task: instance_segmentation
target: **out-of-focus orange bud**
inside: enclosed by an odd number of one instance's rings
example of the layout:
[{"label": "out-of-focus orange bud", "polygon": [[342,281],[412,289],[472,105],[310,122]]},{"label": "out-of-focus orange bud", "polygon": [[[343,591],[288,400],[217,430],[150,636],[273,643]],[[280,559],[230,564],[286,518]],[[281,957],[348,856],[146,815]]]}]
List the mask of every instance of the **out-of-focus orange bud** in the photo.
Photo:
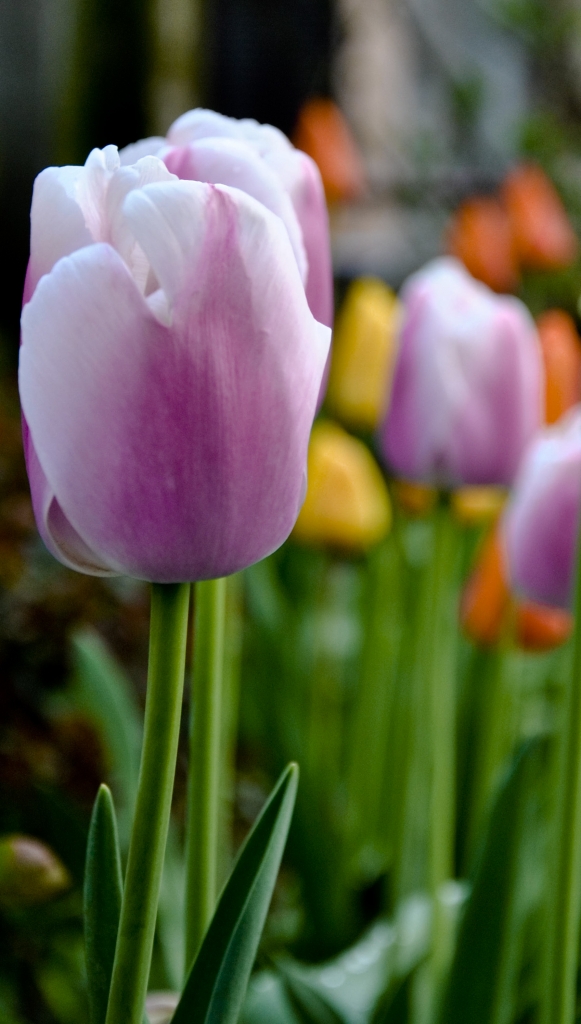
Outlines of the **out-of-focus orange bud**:
[{"label": "out-of-focus orange bud", "polygon": [[448,233],[448,251],[462,261],[471,274],[497,292],[514,291],[518,285],[520,276],[511,222],[505,208],[498,199],[491,197],[476,197],[463,203],[454,214]]},{"label": "out-of-focus orange bud", "polygon": [[547,425],[556,422],[565,412],[579,401],[581,390],[581,340],[577,333],[574,322],[570,315],[563,310],[555,309],[543,313],[537,321],[545,369],[545,412]]},{"label": "out-of-focus orange bud", "polygon": [[516,615],[516,638],[521,647],[530,651],[546,651],[561,645],[569,638],[573,627],[573,617],[570,612],[562,609],[531,602],[518,603]]},{"label": "out-of-focus orange bud", "polygon": [[437,495],[437,489],[426,484],[403,480],[395,480],[392,485],[392,492],[397,503],[401,509],[411,515],[419,516],[429,514],[435,506]]},{"label": "out-of-focus orange bud", "polygon": [[453,492],[451,499],[451,507],[454,515],[458,522],[466,526],[474,526],[491,522],[497,518],[506,500],[507,494],[506,490],[499,486],[489,485],[485,486],[467,486],[459,488]]},{"label": "out-of-focus orange bud", "polygon": [[516,168],[508,174],[503,185],[502,194],[510,219],[517,253],[522,264],[532,269],[551,270],[569,266],[574,260],[578,251],[578,241],[561,200],[554,186],[541,168],[535,165],[528,164]]},{"label": "out-of-focus orange bud", "polygon": [[374,278],[362,278],[352,283],[338,315],[333,334],[332,360],[326,398],[332,411],[348,425],[356,429],[375,430],[386,410],[396,352],[401,306],[394,292],[381,281]]},{"label": "out-of-focus orange bud", "polygon": [[294,145],[309,155],[319,167],[328,203],[354,200],[360,197],[365,190],[366,181],[363,163],[351,131],[342,113],[332,99],[316,98],[306,102],[301,109],[293,138]]},{"label": "out-of-focus orange bud", "polygon": [[474,641],[483,645],[492,645],[499,640],[505,615],[509,605],[510,597],[504,556],[499,527],[495,524],[484,541],[477,561],[464,589],[461,601],[460,615],[461,623],[467,635]]},{"label": "out-of-focus orange bud", "polygon": [[45,844],[32,837],[16,834],[3,837],[0,841],[0,905],[9,908],[21,908],[45,902],[55,897],[70,887],[72,881],[68,871],[53,851]]},{"label": "out-of-focus orange bud", "polygon": [[391,508],[386,484],[377,463],[364,443],[351,436],[338,425],[329,421],[320,421],[313,426],[308,455],[308,484],[306,497],[293,531],[293,538],[302,543],[334,546],[350,552],[362,552],[381,540],[387,533],[391,524]]}]

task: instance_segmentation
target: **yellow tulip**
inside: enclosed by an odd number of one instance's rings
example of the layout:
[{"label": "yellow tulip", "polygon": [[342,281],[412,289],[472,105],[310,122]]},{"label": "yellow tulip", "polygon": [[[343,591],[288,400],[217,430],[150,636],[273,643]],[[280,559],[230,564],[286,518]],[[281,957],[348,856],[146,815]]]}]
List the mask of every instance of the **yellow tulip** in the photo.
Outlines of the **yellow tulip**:
[{"label": "yellow tulip", "polygon": [[293,532],[293,538],[302,543],[328,545],[352,552],[362,552],[382,539],[388,532],[391,522],[391,510],[387,488],[380,470],[368,448],[338,425],[329,421],[319,421],[314,427],[311,436],[308,458],[308,485],[306,497]]},{"label": "yellow tulip", "polygon": [[346,424],[356,429],[374,430],[386,411],[395,359],[400,318],[400,303],[394,292],[378,279],[362,278],[352,283],[337,318],[333,342],[333,353],[327,397],[329,408]]},{"label": "yellow tulip", "polygon": [[457,521],[466,526],[478,525],[492,522],[498,517],[506,501],[507,492],[504,487],[492,486],[467,486],[459,488],[451,496],[451,507]]}]

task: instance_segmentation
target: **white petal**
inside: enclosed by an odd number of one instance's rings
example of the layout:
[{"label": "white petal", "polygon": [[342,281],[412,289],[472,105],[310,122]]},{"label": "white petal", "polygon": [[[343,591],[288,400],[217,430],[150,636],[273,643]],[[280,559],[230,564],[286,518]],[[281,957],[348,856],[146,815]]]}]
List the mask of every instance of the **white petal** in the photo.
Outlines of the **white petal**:
[{"label": "white petal", "polygon": [[[185,162],[190,164],[191,175],[178,170],[179,176],[217,184],[228,185],[239,189],[252,196],[281,218],[287,230],[303,282],[306,280],[308,267],[301,229],[291,201],[277,176],[249,143],[223,137],[212,137],[192,143],[186,149],[176,150],[177,156],[185,153]],[[171,150],[167,157],[168,165],[172,167]]]},{"label": "white petal", "polygon": [[120,162],[122,166],[133,164],[145,156],[158,155],[166,147],[167,143],[164,138],[155,136],[142,139],[135,143],[127,145],[119,151]]},{"label": "white petal", "polygon": [[202,247],[207,226],[206,210],[212,186],[199,182],[173,180],[146,186],[142,189],[130,192],[125,200],[123,208],[125,216],[138,243],[147,256],[157,280],[164,291],[171,307],[182,287],[185,275],[197,263]]},{"label": "white petal", "polygon": [[49,272],[59,259],[91,243],[93,239],[85,223],[84,213],[76,199],[77,184],[84,168],[73,166],[47,168],[37,176],[34,185],[31,214],[31,247],[29,276],[30,292],[32,292],[41,276]]}]

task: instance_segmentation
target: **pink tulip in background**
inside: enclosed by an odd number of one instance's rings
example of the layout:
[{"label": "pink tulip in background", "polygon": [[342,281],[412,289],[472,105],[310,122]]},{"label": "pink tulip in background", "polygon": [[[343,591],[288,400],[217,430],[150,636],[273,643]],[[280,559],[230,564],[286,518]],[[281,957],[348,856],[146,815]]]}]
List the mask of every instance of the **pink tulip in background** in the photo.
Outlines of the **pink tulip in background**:
[{"label": "pink tulip in background", "polygon": [[225,576],[265,556],[281,544],[292,528],[303,498],[308,440],[330,341],[330,329],[314,320],[302,285],[307,266],[299,224],[278,177],[253,157],[254,150],[228,138],[186,151],[166,150],[169,166],[192,161],[211,182],[179,179],[153,154],[121,165],[115,146],[92,151],[84,167],[47,168],[36,180],[31,215],[31,253],[25,292],[19,377],[28,470],[38,528],[50,551],[65,564],[90,574],[127,574],[161,583]]},{"label": "pink tulip in background", "polygon": [[285,135],[273,126],[260,124],[252,119],[237,120],[199,107],[184,114],[171,125],[166,138],[152,137],[127,147],[120,154],[122,163],[132,163],[140,157],[153,154],[161,158],[172,172],[182,179],[198,180],[237,187],[253,196],[282,218],[286,226],[304,281],[310,310],[319,322],[331,327],[333,319],[333,285],[327,208],[320,173],[314,161],[306,154],[294,148]]},{"label": "pink tulip in background", "polygon": [[581,406],[576,406],[556,424],[540,433],[527,452],[516,480],[514,491],[504,517],[504,533],[510,577],[516,589],[533,600],[562,607],[570,607],[572,603],[575,572],[575,553],[581,497]]},{"label": "pink tulip in background", "polygon": [[540,345],[534,323],[526,307],[517,298],[497,295],[471,277],[459,261],[449,257],[437,259],[409,278],[402,291],[404,316],[389,408],[380,433],[384,455],[397,475],[446,486],[458,484],[511,484],[524,448],[543,421],[543,372]]}]

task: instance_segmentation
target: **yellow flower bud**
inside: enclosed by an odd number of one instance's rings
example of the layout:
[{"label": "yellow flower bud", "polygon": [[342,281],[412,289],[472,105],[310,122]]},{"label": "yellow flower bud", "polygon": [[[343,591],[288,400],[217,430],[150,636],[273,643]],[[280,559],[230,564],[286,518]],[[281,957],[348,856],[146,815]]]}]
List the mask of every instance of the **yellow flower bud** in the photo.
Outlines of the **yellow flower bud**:
[{"label": "yellow flower bud", "polygon": [[0,905],[9,908],[17,908],[30,906],[47,901],[69,888],[71,884],[71,878],[66,868],[52,850],[42,842],[29,836],[15,834],[0,838]]},{"label": "yellow flower bud", "polygon": [[498,516],[506,500],[507,492],[505,488],[489,485],[491,486],[467,486],[459,488],[451,496],[451,507],[455,517],[460,524],[467,526],[474,526],[493,522]]},{"label": "yellow flower bud", "polygon": [[327,396],[328,405],[338,417],[351,427],[364,430],[374,430],[386,412],[397,345],[401,305],[394,292],[378,279],[362,278],[352,283],[337,318],[333,339],[332,359]]},{"label": "yellow flower bud", "polygon": [[308,486],[305,500],[292,534],[297,541],[309,544],[325,544],[353,552],[361,552],[381,540],[388,532],[391,522],[391,511],[387,487],[377,464],[367,447],[336,424],[328,421],[319,421],[314,427],[311,436],[308,458]]}]

